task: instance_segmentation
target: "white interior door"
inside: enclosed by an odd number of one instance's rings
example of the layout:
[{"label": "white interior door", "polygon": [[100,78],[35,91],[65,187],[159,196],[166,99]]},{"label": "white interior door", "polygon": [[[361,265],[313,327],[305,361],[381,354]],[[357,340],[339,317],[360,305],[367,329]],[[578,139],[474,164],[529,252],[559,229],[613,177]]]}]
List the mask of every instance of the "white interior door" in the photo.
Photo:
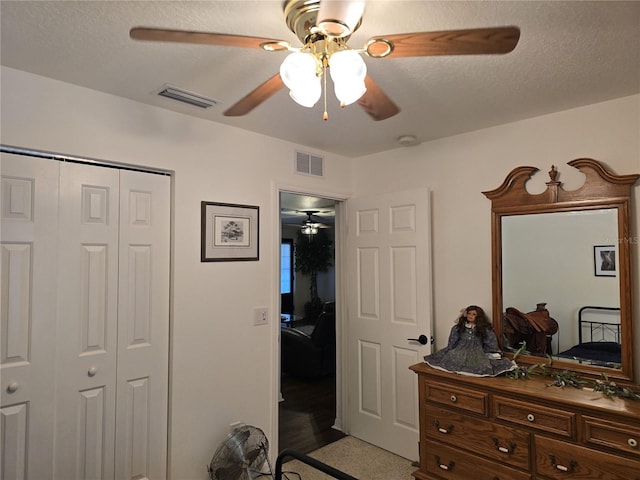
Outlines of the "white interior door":
[{"label": "white interior door", "polygon": [[55,478],[69,480],[114,478],[115,420],[118,297],[119,173],[116,169],[63,162],[60,174],[60,208],[58,296],[58,314],[56,387]]},{"label": "white interior door", "polygon": [[115,479],[166,479],[168,391],[169,292],[170,222],[170,177],[123,170],[120,174],[120,222],[117,380],[117,410]]},{"label": "white interior door", "polygon": [[0,478],[7,480],[51,478],[51,467],[53,463],[53,441],[54,413],[53,409],[55,358],[56,289],[51,287],[51,279],[55,278],[57,269],[58,191],[59,163],[2,153],[0,157],[1,175],[1,265],[0,376],[1,380],[0,435]]},{"label": "white interior door", "polygon": [[348,319],[347,326],[349,429],[350,434],[406,458],[414,460],[418,458],[419,427],[417,377],[408,367],[421,361],[424,355],[430,353],[430,341],[425,345],[408,340],[423,335],[431,339],[432,311],[430,241],[430,203],[428,190],[411,190],[348,201],[347,268]]}]

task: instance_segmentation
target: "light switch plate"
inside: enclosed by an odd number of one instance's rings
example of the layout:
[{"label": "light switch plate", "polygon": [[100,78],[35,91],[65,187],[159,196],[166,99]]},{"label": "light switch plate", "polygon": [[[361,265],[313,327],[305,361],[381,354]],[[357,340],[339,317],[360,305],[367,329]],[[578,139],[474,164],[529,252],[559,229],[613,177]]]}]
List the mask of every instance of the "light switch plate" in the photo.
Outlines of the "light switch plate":
[{"label": "light switch plate", "polygon": [[268,323],[268,317],[267,308],[265,307],[257,307],[259,308],[254,308],[254,325],[256,326],[263,325],[267,325]]}]

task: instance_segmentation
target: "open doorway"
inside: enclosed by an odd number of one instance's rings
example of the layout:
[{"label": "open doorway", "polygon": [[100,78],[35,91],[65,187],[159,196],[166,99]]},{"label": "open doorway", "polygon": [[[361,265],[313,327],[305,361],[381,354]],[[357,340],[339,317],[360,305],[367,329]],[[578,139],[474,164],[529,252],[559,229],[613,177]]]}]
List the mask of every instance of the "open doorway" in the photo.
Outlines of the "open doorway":
[{"label": "open doorway", "polygon": [[278,442],[280,450],[293,449],[303,453],[308,453],[344,436],[340,431],[334,428],[336,417],[336,299],[335,250],[336,233],[335,224],[336,200],[307,195],[280,192],[281,259],[280,270],[281,319],[280,326],[281,352],[280,384],[282,398],[279,405],[279,437]]}]

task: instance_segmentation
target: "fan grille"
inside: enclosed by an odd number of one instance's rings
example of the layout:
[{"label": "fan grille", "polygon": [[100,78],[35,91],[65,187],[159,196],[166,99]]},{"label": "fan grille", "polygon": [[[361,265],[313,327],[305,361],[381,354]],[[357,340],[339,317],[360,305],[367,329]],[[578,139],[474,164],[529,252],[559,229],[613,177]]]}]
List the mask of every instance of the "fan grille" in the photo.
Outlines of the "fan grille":
[{"label": "fan grille", "polygon": [[260,472],[260,470],[268,459],[268,451],[269,445],[267,437],[262,430],[256,427],[245,425],[233,429],[215,452],[207,469],[209,473],[210,480],[252,480],[251,472]]}]

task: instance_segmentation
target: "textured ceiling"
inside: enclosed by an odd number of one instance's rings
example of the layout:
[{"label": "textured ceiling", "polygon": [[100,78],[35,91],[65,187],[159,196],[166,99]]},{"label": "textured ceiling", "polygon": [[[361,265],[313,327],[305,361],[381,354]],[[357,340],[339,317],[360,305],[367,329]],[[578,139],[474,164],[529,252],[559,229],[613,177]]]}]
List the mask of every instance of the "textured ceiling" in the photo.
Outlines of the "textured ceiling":
[{"label": "textured ceiling", "polygon": [[[286,40],[299,47],[299,43],[283,22],[282,1],[53,1],[2,1],[0,5],[1,29],[1,63],[6,66],[275,137],[316,149],[354,157],[397,148],[396,139],[402,135],[415,135],[421,142],[633,94],[640,93],[640,1],[553,1],[416,1],[368,0],[362,25],[348,43],[358,49],[372,35],[409,32],[514,25],[521,28],[521,39],[515,50],[508,55],[372,59],[365,57],[370,75],[402,110],[393,118],[375,123],[357,104],[340,110],[329,93],[329,120],[323,123],[321,102],[310,110],[293,103],[285,88],[244,117],[223,117],[223,111],[278,71],[285,54],[238,48],[131,41],[127,32],[135,25],[249,35]],[[154,95],[165,82],[222,101],[220,105],[205,111]]]}]

